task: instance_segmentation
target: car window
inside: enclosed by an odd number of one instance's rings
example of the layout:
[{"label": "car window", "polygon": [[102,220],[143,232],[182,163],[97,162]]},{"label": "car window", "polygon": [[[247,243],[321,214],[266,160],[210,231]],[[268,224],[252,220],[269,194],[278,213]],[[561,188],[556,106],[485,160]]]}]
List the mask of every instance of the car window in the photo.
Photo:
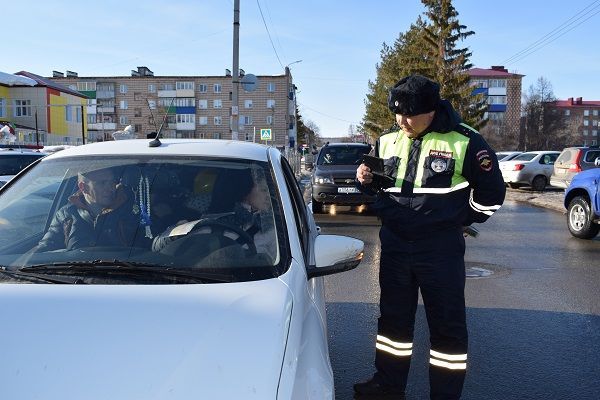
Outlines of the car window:
[{"label": "car window", "polygon": [[291,168],[286,160],[282,157],[281,161],[287,187],[292,199],[292,203],[297,223],[297,230],[301,242],[303,254],[306,262],[308,262],[309,252],[309,245],[310,235],[307,216],[306,215],[306,208],[297,180],[296,180]]},{"label": "car window", "polygon": [[43,156],[38,154],[11,154],[9,155],[0,155],[0,175],[16,175],[22,170],[30,164],[39,158]]},{"label": "car window", "polygon": [[594,163],[596,159],[596,158],[600,157],[600,150],[589,150],[586,154],[584,158],[584,161],[590,163]]},{"label": "car window", "polygon": [[539,154],[533,153],[523,153],[512,159],[512,161],[530,161],[538,155]]},{"label": "car window", "polygon": [[579,150],[577,149],[565,149],[560,155],[557,160],[557,164],[564,164],[568,163],[569,164],[575,161],[576,156]]},{"label": "car window", "polygon": [[30,169],[0,194],[0,265],[16,268],[28,265],[68,262],[89,262],[95,260],[116,260],[161,268],[167,267],[224,274],[234,281],[271,278],[284,272],[286,266],[281,256],[286,250],[282,238],[283,226],[282,211],[271,168],[268,163],[233,159],[215,159],[195,157],[130,157],[66,158],[46,160]]},{"label": "car window", "polygon": [[539,161],[540,164],[549,165],[553,165],[556,160],[558,156],[557,154],[546,154],[542,156]]},{"label": "car window", "polygon": [[368,154],[370,150],[369,146],[326,146],[322,148],[317,161],[317,165],[359,165],[364,154]]}]

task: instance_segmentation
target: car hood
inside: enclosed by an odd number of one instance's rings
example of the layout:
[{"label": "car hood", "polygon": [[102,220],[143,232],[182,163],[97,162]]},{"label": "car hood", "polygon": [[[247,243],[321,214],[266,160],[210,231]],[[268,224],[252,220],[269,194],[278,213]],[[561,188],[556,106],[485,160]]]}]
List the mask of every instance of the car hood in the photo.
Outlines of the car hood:
[{"label": "car hood", "polygon": [[254,399],[276,398],[292,307],[292,298],[287,286],[277,278],[257,282],[195,285],[74,285],[0,284],[0,318],[2,322],[4,343],[0,351],[1,398],[12,399],[113,400],[138,399]]},{"label": "car hood", "polygon": [[358,165],[319,165],[315,170],[315,175],[332,175],[355,176]]}]

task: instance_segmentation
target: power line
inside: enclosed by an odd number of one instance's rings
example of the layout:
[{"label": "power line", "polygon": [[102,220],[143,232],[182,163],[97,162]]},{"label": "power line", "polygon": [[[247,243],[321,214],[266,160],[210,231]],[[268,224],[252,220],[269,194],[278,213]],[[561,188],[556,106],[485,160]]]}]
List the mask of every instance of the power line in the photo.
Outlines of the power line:
[{"label": "power line", "polygon": [[594,11],[600,7],[599,0],[595,0],[557,27],[527,47],[501,62],[503,64],[511,64],[521,60],[561,37],[585,22],[600,12],[600,10],[590,15],[590,12]]},{"label": "power line", "polygon": [[275,53],[277,59],[282,69],[284,68],[276,49],[273,43],[273,41],[264,17],[260,4],[259,0],[257,0],[257,4],[259,9],[262,20],[268,35],[270,42]]},{"label": "power line", "polygon": [[312,111],[316,113],[324,116],[330,118],[344,122],[347,122],[351,124],[359,124],[359,123],[355,121],[351,121],[344,119],[332,116],[321,112],[305,105],[301,103],[298,103],[298,105],[302,107]]}]

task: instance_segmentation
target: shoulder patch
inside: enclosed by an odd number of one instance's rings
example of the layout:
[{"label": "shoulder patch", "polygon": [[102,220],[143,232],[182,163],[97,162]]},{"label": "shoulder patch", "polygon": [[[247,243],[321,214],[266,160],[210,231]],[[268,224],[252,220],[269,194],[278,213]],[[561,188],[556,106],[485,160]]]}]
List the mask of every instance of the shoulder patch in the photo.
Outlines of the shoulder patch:
[{"label": "shoulder patch", "polygon": [[486,172],[492,171],[493,163],[488,151],[485,149],[480,151],[476,154],[476,156],[477,160],[481,169]]}]

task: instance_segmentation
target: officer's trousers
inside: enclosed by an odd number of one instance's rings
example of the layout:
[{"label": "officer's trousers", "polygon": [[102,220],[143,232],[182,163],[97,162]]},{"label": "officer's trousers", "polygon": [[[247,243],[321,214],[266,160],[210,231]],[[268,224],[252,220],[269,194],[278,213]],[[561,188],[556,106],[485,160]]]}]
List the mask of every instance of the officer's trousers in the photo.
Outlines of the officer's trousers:
[{"label": "officer's trousers", "polygon": [[429,361],[430,399],[460,399],[466,370],[468,339],[466,325],[464,292],[465,280],[464,254],[465,243],[461,228],[440,231],[418,240],[408,240],[397,235],[384,225],[380,230],[381,252],[379,280],[381,289],[380,310],[376,348],[376,379],[384,384],[405,388],[412,354],[415,316],[420,288],[430,332],[430,356]]}]

